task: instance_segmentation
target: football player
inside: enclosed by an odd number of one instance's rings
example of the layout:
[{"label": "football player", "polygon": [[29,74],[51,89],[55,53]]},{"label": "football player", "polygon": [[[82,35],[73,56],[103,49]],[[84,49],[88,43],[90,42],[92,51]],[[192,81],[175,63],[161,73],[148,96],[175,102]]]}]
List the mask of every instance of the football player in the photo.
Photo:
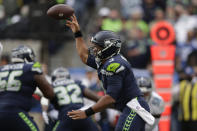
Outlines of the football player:
[{"label": "football player", "polygon": [[151,126],[147,124],[146,123],[145,130],[148,131],[158,131],[158,125],[160,118],[161,115],[164,110],[164,102],[161,96],[154,91],[153,92],[152,82],[150,78],[146,77],[137,77],[137,82],[138,86],[144,95],[145,99],[148,103],[150,108],[150,113],[155,117],[155,121],[153,125]]},{"label": "football player", "polygon": [[31,48],[26,46],[21,45],[16,48],[12,50],[11,57],[12,64],[5,65],[0,67],[0,124],[0,130],[3,131],[38,131],[38,129],[36,125],[33,120],[27,113],[31,107],[32,94],[33,94],[37,86],[38,86],[44,95],[44,96],[53,101],[55,101],[55,97],[53,90],[50,85],[45,78],[45,77],[42,73],[41,67],[39,63],[38,62],[34,62],[35,58],[34,52]]},{"label": "football player", "polygon": [[54,90],[55,93],[58,99],[58,104],[59,116],[58,120],[59,120],[56,124],[53,129],[53,131],[97,131],[98,129],[96,123],[93,122],[91,118],[87,118],[83,120],[78,120],[76,121],[67,116],[67,112],[69,111],[76,110],[81,108],[85,108],[83,102],[83,98],[84,96],[92,100],[97,101],[100,99],[100,96],[96,95],[97,94],[93,92],[87,88],[86,88],[82,85],[80,81],[76,81],[72,79],[71,78],[69,73],[67,69],[62,67],[58,67],[60,68],[55,69],[52,74],[52,83]]},{"label": "football player", "polygon": [[132,71],[131,66],[125,58],[120,54],[121,42],[120,37],[112,31],[101,31],[97,33],[93,36],[91,40],[92,46],[88,49],[83,38],[80,29],[80,27],[74,14],[69,22],[69,20],[66,21],[66,25],[71,28],[71,29],[74,34],[76,42],[76,48],[79,55],[82,61],[89,66],[93,68],[97,69],[98,74],[99,78],[102,82],[106,94],[95,104],[91,107],[83,111],[79,110],[75,110],[71,112],[68,112],[68,114],[71,118],[75,120],[82,119],[86,118],[97,112],[101,112],[108,107],[114,106],[114,108],[119,110],[123,113],[120,116],[115,130],[118,131],[122,130],[129,131],[143,131],[145,127],[145,121],[151,124],[153,123],[154,119],[149,112],[149,108],[147,103],[144,99],[140,90],[138,87]]}]

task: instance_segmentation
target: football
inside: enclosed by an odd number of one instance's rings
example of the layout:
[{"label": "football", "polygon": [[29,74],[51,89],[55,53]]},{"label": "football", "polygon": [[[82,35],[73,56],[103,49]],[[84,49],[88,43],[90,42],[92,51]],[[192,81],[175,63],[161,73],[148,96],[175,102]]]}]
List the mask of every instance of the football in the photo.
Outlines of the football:
[{"label": "football", "polygon": [[65,4],[58,4],[56,5],[55,5],[49,8],[47,12],[47,15],[53,18],[58,20],[63,19],[69,18],[69,17],[73,15],[74,11],[75,10],[71,7]]}]

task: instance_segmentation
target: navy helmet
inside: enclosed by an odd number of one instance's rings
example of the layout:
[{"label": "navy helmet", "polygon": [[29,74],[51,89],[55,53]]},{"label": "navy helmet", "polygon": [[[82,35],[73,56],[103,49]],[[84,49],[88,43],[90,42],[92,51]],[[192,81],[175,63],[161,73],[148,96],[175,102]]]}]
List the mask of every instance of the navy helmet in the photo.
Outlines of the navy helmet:
[{"label": "navy helmet", "polygon": [[152,91],[152,83],[151,78],[147,77],[137,77],[136,81],[137,79],[137,84],[140,89],[142,92],[143,93],[147,93]]},{"label": "navy helmet", "polygon": [[18,46],[19,47],[13,49],[11,53],[11,61],[14,63],[21,63],[19,62],[25,63],[34,62],[35,60],[35,54],[32,48],[31,48],[27,46],[22,45]]},{"label": "navy helmet", "polygon": [[96,45],[100,47],[101,49],[101,50],[97,52],[96,57],[100,59],[100,60],[107,59],[119,53],[120,52],[121,44],[120,36],[118,36],[115,32],[109,31],[101,31],[97,33],[91,38],[91,42]]},{"label": "navy helmet", "polygon": [[52,74],[52,81],[55,81],[57,79],[70,79],[70,73],[69,72],[66,68],[62,67],[58,67],[60,68],[55,69]]}]

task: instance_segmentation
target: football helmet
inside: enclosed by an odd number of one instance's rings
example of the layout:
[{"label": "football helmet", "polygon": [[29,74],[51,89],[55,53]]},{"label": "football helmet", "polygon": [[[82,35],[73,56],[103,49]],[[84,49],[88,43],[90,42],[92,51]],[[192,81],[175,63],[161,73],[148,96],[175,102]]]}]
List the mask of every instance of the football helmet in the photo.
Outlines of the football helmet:
[{"label": "football helmet", "polygon": [[52,81],[55,81],[57,79],[70,79],[70,73],[69,72],[66,68],[62,67],[58,67],[60,68],[55,69],[52,74]]},{"label": "football helmet", "polygon": [[[91,38],[91,42],[95,45],[101,48],[97,53],[96,51],[95,57],[97,62],[101,61],[99,60],[107,59],[119,53],[120,51],[121,45],[121,41],[119,36],[113,32],[111,31],[101,31],[97,33]],[[90,52],[92,48],[89,48]]]},{"label": "football helmet", "polygon": [[25,63],[34,62],[35,58],[35,54],[32,48],[31,48],[27,46],[21,45],[16,48],[12,50],[11,55],[11,61],[14,63],[18,63],[23,62]]},{"label": "football helmet", "polygon": [[137,80],[137,84],[140,89],[142,92],[143,93],[148,93],[152,91],[152,82],[150,78],[146,77],[139,77],[135,80]]}]

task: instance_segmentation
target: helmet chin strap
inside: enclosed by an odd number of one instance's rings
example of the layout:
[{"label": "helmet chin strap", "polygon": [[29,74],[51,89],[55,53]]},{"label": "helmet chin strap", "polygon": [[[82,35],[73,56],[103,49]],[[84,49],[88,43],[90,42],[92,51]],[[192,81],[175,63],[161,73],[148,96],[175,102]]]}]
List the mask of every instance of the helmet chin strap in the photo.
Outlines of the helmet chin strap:
[{"label": "helmet chin strap", "polygon": [[95,58],[95,61],[96,63],[98,69],[102,63],[100,57],[99,59],[97,55]]}]

